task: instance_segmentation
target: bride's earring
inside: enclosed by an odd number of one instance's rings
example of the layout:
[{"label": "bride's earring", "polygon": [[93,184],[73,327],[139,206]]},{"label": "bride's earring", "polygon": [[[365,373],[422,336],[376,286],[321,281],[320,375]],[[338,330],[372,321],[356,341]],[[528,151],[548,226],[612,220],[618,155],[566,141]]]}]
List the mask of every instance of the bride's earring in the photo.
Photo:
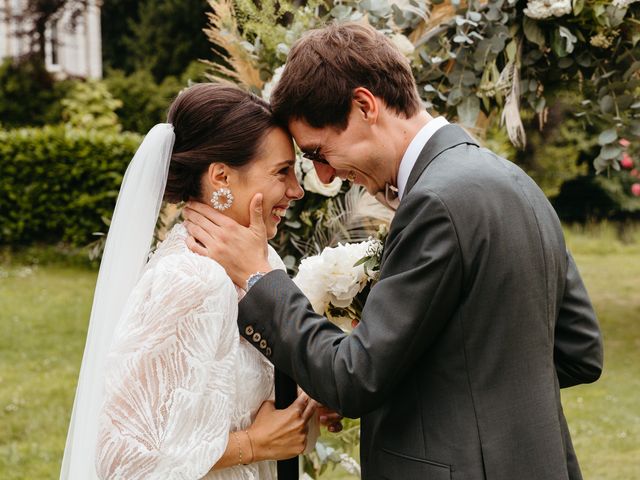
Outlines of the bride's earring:
[{"label": "bride's earring", "polygon": [[220,211],[226,210],[232,206],[234,199],[234,197],[230,189],[226,188],[221,188],[213,192],[211,199],[211,203],[214,208]]}]

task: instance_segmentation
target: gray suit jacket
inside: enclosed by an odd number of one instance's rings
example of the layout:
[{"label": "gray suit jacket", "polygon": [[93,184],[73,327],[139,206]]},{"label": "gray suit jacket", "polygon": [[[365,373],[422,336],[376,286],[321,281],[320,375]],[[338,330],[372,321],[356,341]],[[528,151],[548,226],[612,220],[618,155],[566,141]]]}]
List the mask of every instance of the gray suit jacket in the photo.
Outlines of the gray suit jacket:
[{"label": "gray suit jacket", "polygon": [[305,298],[283,271],[271,272],[258,282],[240,303],[239,322],[241,333],[316,400],[350,417],[361,417],[361,458],[363,479],[561,480],[582,478],[560,403],[560,387],[595,381],[601,373],[603,354],[600,330],[590,300],[571,256],[566,249],[559,220],[543,193],[520,168],[479,146],[455,124],[441,128],[427,143],[410,175],[406,191],[392,223],[383,256],[380,280],[369,293],[360,325],[349,336],[315,313]]}]

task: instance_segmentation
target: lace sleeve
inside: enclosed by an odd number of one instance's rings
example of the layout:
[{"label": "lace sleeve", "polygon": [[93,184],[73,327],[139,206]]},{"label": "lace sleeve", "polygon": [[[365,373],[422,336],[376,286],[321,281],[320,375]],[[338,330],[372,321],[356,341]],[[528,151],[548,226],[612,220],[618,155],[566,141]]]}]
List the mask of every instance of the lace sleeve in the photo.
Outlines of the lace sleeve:
[{"label": "lace sleeve", "polygon": [[198,479],[204,476],[225,452],[228,439],[231,411],[235,393],[234,371],[239,342],[236,324],[237,310],[237,295],[231,282],[220,266],[207,259],[191,255],[173,255],[163,258],[145,273],[133,292],[117,330],[107,361],[105,387],[105,402],[101,411],[96,457],[96,468],[100,479]]}]

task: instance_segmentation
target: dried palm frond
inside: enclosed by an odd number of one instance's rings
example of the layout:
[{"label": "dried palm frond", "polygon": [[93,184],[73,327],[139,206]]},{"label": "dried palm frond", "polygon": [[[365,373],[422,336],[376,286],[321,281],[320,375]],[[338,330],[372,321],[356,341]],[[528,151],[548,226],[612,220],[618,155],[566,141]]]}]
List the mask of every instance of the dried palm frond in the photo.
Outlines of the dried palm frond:
[{"label": "dried palm frond", "polygon": [[342,197],[336,197],[329,202],[326,213],[322,221],[318,222],[314,232],[309,240],[297,240],[294,244],[304,257],[320,253],[325,247],[334,246],[341,242],[359,242],[364,241],[375,234],[381,225],[389,226],[393,217],[394,213],[366,192],[363,187],[355,185]]},{"label": "dried palm frond", "polygon": [[259,69],[255,65],[257,59],[242,45],[245,41],[238,28],[233,0],[207,0],[213,11],[207,13],[209,24],[203,31],[211,43],[220,47],[221,51],[220,55],[227,65],[207,61],[203,62],[210,67],[211,72],[206,74],[209,79],[213,81],[230,82],[242,85],[248,89],[260,91],[265,83],[260,77]]},{"label": "dried palm frond", "polygon": [[425,43],[434,37],[440,35],[445,32],[450,28],[447,24],[455,18],[457,11],[462,5],[456,6],[450,1],[446,1],[436,5],[432,5],[428,20],[423,23],[411,32],[409,39],[417,46]]},{"label": "dried palm frond", "polygon": [[[389,0],[389,5],[396,5],[404,11],[408,11],[421,18],[425,22],[429,21],[430,14],[429,10],[425,10],[421,9],[413,4],[410,0]],[[427,9],[431,6],[427,5]]]},{"label": "dried palm frond", "polygon": [[501,125],[505,125],[507,130],[508,135],[511,142],[515,147],[523,149],[526,145],[526,135],[520,114],[520,78],[518,62],[509,62],[502,73],[507,77],[510,84],[509,91],[507,95],[501,118]]}]

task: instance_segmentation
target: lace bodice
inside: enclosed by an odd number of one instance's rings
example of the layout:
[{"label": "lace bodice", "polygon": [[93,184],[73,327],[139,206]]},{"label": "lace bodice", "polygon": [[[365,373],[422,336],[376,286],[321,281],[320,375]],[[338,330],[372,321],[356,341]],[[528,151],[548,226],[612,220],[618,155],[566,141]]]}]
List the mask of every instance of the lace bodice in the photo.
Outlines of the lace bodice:
[{"label": "lace bodice", "polygon": [[[208,473],[226,449],[229,432],[249,427],[263,401],[273,397],[273,367],[259,352],[238,334],[236,319],[239,293],[221,266],[212,260],[192,253],[185,244],[186,229],[177,224],[154,253],[129,299],[117,328],[107,361],[105,376],[105,402],[101,412],[95,467],[101,479],[177,479],[238,480],[252,479],[269,480],[275,477],[275,462],[261,462],[246,466],[238,466]],[[269,260],[273,268],[285,268],[274,250],[269,248]]]}]

